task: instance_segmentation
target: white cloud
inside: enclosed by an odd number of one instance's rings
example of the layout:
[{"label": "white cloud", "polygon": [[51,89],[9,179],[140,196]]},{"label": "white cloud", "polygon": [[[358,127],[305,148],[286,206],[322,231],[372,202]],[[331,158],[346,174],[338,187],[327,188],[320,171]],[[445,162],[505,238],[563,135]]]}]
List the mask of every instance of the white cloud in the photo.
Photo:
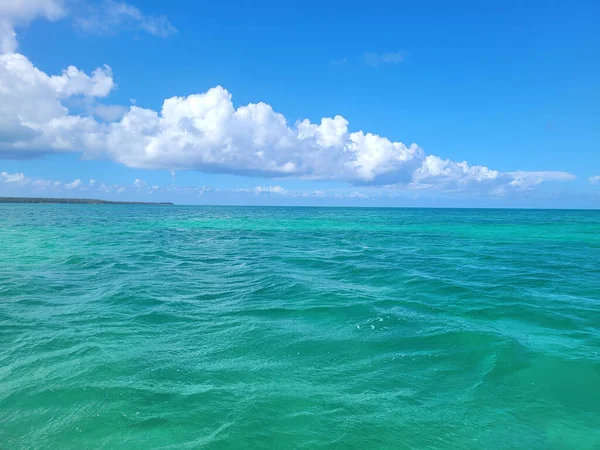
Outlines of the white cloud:
[{"label": "white cloud", "polygon": [[64,2],[61,0],[12,0],[0,2],[0,17],[9,19],[15,22],[20,23],[28,22],[40,16],[44,17],[49,20],[56,20],[64,16],[65,12]]},{"label": "white cloud", "polygon": [[81,185],[81,181],[80,179],[76,179],[70,183],[65,183],[64,186],[67,189],[75,189]]},{"label": "white cloud", "polygon": [[[419,189],[494,191],[504,186],[508,189],[528,189],[543,182],[572,180],[575,176],[564,172],[500,172],[484,166],[469,166],[467,162],[457,162],[427,154],[415,143],[408,145],[372,133],[350,130],[348,121],[342,116],[326,117],[313,124],[307,119],[290,124],[284,116],[264,102],[235,107],[230,92],[219,86],[200,94],[165,99],[160,111],[131,105],[119,120],[98,121],[93,118],[71,114],[65,104],[65,100],[74,96],[82,96],[90,99],[106,97],[115,86],[111,69],[107,66],[95,70],[89,75],[72,66],[58,75],[48,75],[37,68],[23,55],[16,53],[0,54],[0,157],[25,157],[47,152],[83,152],[87,158],[109,158],[127,166],[137,168],[198,171],[239,174],[269,178],[293,177],[306,179],[344,181],[353,185],[381,185]],[[264,188],[261,192],[283,193],[281,186]]]},{"label": "white cloud", "polygon": [[596,176],[593,176],[589,178],[589,182],[593,184],[598,183],[600,183],[600,175]]},{"label": "white cloud", "polygon": [[523,188],[530,188],[549,181],[570,181],[576,178],[575,176],[569,173],[565,172],[541,171],[532,172],[518,171],[509,173],[513,178],[509,185],[511,186]]},{"label": "white cloud", "polygon": [[501,174],[484,166],[469,166],[467,162],[455,162],[448,159],[443,159],[433,155],[428,155],[423,161],[421,166],[413,173],[411,186],[415,188],[444,187],[453,189],[475,183],[488,183],[499,178]]},{"label": "white cloud", "polygon": [[423,161],[422,166],[413,173],[410,189],[434,189],[452,191],[471,191],[505,193],[507,188],[520,189],[528,189],[546,182],[560,182],[571,181],[577,177],[569,173],[558,171],[541,171],[529,172],[525,171],[503,172],[492,170],[485,166],[471,166],[466,162],[455,162],[448,159],[443,159],[433,155],[428,155]]},{"label": "white cloud", "polygon": [[[27,177],[24,173],[14,173],[0,172],[0,180],[7,184],[11,184],[19,186],[30,186],[34,191],[38,191],[50,188],[57,190],[66,189],[73,190],[83,185],[80,179],[76,179],[71,182],[64,182],[56,180],[51,180],[40,178]],[[90,180],[90,186],[94,186],[96,180]]]},{"label": "white cloud", "polygon": [[35,179],[31,184],[37,190],[43,190],[53,185],[54,183],[53,181],[44,179]]},{"label": "white cloud", "polygon": [[92,179],[89,180],[89,184],[92,188],[96,183],[96,180]]},{"label": "white cloud", "polygon": [[4,183],[10,183],[19,184],[19,185],[28,183],[31,180],[22,173],[13,173],[1,172],[0,175]]},{"label": "white cloud", "polygon": [[105,193],[121,193],[126,191],[130,191],[136,188],[133,184],[128,186],[124,185],[116,184],[108,184],[104,182],[99,183],[96,181],[94,185],[94,189],[100,192]]},{"label": "white cloud", "polygon": [[[156,185],[150,186],[141,179],[136,179],[133,183],[125,185],[115,184],[107,184],[97,181],[89,184],[77,179],[71,182],[57,181],[27,176],[23,173],[0,172],[0,184],[6,192],[18,191],[20,195],[34,195],[44,191],[47,196],[69,194],[77,192],[88,191],[101,198],[107,195],[142,196],[152,196],[161,195],[161,198],[174,200],[178,199],[207,196],[205,201],[212,202],[218,200],[226,202],[234,198],[255,201],[293,202],[297,199],[311,199],[321,202],[337,201],[358,204],[373,200],[395,198],[435,198],[437,191],[432,191],[427,195],[420,191],[390,190],[388,186],[365,186],[357,190],[346,187],[338,187],[314,191],[302,189],[286,189],[279,185],[261,185],[244,188],[215,188],[207,185],[201,186]],[[507,180],[512,180],[509,175],[502,174],[484,189],[472,188],[462,190],[465,194],[482,193],[501,198],[530,196],[526,191],[532,188],[528,182],[525,187],[512,186]],[[544,172],[542,176],[538,173],[537,178],[563,178],[554,172]],[[429,189],[441,189],[434,185]]]},{"label": "white cloud", "polygon": [[119,30],[142,31],[160,37],[166,37],[176,32],[176,28],[172,25],[166,16],[162,15],[157,16],[144,14],[136,7],[127,3],[110,0],[105,0],[96,4],[90,4],[84,14],[75,18],[75,25],[79,28],[88,33],[108,35],[116,34]]},{"label": "white cloud", "polygon": [[337,179],[360,183],[377,181],[377,177],[406,178],[418,164],[423,152],[416,144],[408,146],[371,133],[349,132],[348,123],[343,117],[325,118],[317,125],[305,120],[290,126],[282,115],[275,112],[270,105],[263,103],[234,107],[229,92],[218,86],[202,94],[165,99],[161,112],[132,106],[119,122],[101,123],[92,118],[70,115],[60,100],[73,95],[106,96],[114,86],[110,68],[97,69],[91,77],[72,66],[60,76],[49,76],[35,68],[27,58],[18,54],[0,54],[0,79],[7,88],[0,91],[0,117],[19,118],[17,123],[6,122],[5,137],[0,144],[0,152],[22,156],[28,152],[53,151],[84,151],[87,157],[107,156],[127,166],[144,168],[187,169],[266,176],[290,176],[319,179]]},{"label": "white cloud", "polygon": [[69,150],[89,147],[93,142],[95,133],[103,126],[90,117],[70,115],[68,110],[61,101],[78,94],[90,98],[107,96],[114,86],[112,72],[108,66],[96,69],[91,76],[70,65],[62,74],[50,76],[36,68],[25,56],[17,53],[0,54],[0,155],[6,153],[24,157],[30,152],[36,153],[54,151]]},{"label": "white cloud", "polygon": [[429,155],[424,160],[421,167],[413,174],[413,180],[419,181],[426,180],[433,178],[449,178],[461,182],[465,182],[469,180],[482,181],[498,178],[499,172],[491,170],[483,166],[469,166],[466,161],[458,163],[447,159],[443,159],[433,155]]},{"label": "white cloud", "polygon": [[257,195],[260,194],[285,194],[287,191],[283,187],[279,186],[257,186],[254,188],[242,188],[234,189],[233,192],[253,193]]},{"label": "white cloud", "polygon": [[403,51],[399,51],[395,52],[387,52],[381,53],[367,52],[364,54],[364,58],[365,64],[370,66],[375,67],[379,66],[383,64],[398,64],[404,61],[406,57],[407,53]]},{"label": "white cloud", "polygon": [[332,65],[343,65],[347,63],[347,58],[341,58],[339,59],[331,60],[330,63]]},{"label": "white cloud", "polygon": [[205,193],[213,191],[211,190],[213,189],[209,186],[206,186],[206,185],[199,188],[197,190],[197,194],[198,196],[202,196]]},{"label": "white cloud", "polygon": [[253,189],[256,194],[265,193],[283,194],[287,191],[286,190],[280,186],[270,186],[266,187],[260,186],[258,186]]},{"label": "white cloud", "polygon": [[100,104],[95,106],[93,110],[93,114],[99,118],[108,122],[116,121],[122,118],[127,111],[126,107],[119,105],[108,105]]},{"label": "white cloud", "polygon": [[143,168],[189,169],[263,176],[293,176],[301,178],[345,180],[351,182],[376,182],[378,177],[407,178],[414,167],[418,166],[422,151],[416,144],[408,146],[383,137],[360,131],[352,133],[348,131],[348,122],[343,117],[325,118],[317,125],[305,120],[290,126],[284,116],[274,111],[271,106],[264,103],[252,104],[235,108],[228,91],[221,87],[215,87],[203,94],[165,99],[161,112],[132,106],[120,122],[112,124],[105,137],[104,152],[117,161],[129,166]]},{"label": "white cloud", "polygon": [[108,0],[99,3],[84,1],[70,2],[71,9],[66,7],[67,0],[0,0],[0,52],[5,53],[15,52],[18,47],[16,27],[25,26],[36,19],[43,18],[52,21],[56,21],[79,8],[80,12],[74,20],[75,25],[84,31],[97,34],[114,34],[121,30],[141,31],[161,37],[165,37],[177,31],[165,15],[145,15],[136,7],[127,3]]},{"label": "white cloud", "polygon": [[115,85],[113,80],[111,68],[106,65],[104,67],[95,69],[91,77],[73,66],[69,66],[60,76],[53,76],[48,79],[50,83],[50,87],[54,89],[60,99],[76,95],[80,95],[92,97],[106,97],[111,91]]},{"label": "white cloud", "polygon": [[66,14],[63,1],[59,0],[2,0],[0,3],[0,51],[4,53],[9,52],[14,52],[18,47],[15,30],[15,26],[25,25],[39,17],[43,17],[51,21],[58,20]]}]

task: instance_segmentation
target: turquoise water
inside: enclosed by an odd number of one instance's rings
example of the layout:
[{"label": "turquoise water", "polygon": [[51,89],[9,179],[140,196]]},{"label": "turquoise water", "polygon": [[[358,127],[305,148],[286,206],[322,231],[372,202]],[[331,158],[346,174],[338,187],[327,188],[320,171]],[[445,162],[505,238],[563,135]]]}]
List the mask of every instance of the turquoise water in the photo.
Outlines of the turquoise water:
[{"label": "turquoise water", "polygon": [[0,205],[0,449],[299,448],[467,448],[600,449],[600,211],[563,211],[197,207],[82,205]]}]

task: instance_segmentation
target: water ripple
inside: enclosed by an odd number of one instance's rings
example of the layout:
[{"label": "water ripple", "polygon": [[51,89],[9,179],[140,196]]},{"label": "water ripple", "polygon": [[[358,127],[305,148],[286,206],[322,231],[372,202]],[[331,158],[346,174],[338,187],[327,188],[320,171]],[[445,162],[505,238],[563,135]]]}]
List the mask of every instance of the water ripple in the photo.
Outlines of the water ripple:
[{"label": "water ripple", "polygon": [[600,447],[600,215],[594,211],[548,211],[191,207],[96,205],[0,205],[0,447],[13,449],[84,448],[562,448],[595,449]]}]

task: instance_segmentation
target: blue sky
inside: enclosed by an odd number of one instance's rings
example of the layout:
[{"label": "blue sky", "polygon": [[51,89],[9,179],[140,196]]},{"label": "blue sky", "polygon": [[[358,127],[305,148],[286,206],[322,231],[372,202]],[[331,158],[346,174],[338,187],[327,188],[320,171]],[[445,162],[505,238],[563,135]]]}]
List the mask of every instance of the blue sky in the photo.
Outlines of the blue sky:
[{"label": "blue sky", "polygon": [[0,195],[82,197],[130,200],[164,200],[188,204],[277,204],[399,206],[600,207],[600,195],[600,7],[596,1],[418,2],[259,2],[225,1],[217,3],[146,1],[16,0],[0,3]]}]

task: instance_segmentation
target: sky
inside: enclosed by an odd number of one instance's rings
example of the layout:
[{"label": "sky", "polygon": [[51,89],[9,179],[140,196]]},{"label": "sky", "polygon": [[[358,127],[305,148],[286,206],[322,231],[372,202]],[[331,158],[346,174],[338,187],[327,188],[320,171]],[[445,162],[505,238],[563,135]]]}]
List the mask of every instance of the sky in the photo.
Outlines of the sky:
[{"label": "sky", "polygon": [[181,204],[600,208],[600,26],[600,3],[593,1],[524,1],[320,2],[177,1],[53,0],[0,0],[0,196],[70,197],[144,201],[169,201]]}]

